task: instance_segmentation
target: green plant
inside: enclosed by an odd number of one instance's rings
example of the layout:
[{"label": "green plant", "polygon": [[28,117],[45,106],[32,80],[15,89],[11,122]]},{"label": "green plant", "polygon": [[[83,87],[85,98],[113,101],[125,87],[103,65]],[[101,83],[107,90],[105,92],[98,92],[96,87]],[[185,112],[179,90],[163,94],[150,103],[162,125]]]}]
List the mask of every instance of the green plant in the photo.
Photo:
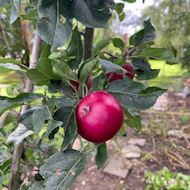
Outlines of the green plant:
[{"label": "green plant", "polygon": [[181,121],[183,124],[187,123],[190,119],[190,117],[185,115],[182,115],[179,117]]},{"label": "green plant", "polygon": [[148,161],[150,161],[152,158],[150,154],[148,153],[146,154],[145,155],[145,159]]},{"label": "green plant", "polygon": [[174,174],[176,173],[171,173],[168,168],[164,167],[163,169],[159,171],[155,174],[151,172],[147,171],[145,171],[145,177],[143,180],[144,182],[148,184],[146,188],[146,190],[162,190],[160,189],[167,190],[189,190],[190,188],[190,176],[180,173]]},{"label": "green plant", "polygon": [[[106,28],[109,20],[112,15],[111,10],[115,9],[118,15],[122,13],[124,5],[123,3],[115,4],[113,0],[74,0],[70,1],[48,0],[25,0],[21,1],[5,0],[1,0],[0,7],[10,8],[10,19],[12,23],[19,19],[29,20],[35,29],[34,45],[32,49],[29,67],[21,65],[21,59],[8,58],[8,52],[5,58],[0,59],[1,67],[22,74],[26,77],[26,81],[24,89],[19,89],[19,94],[16,90],[12,95],[0,96],[0,115],[4,114],[11,111],[17,119],[14,123],[2,124],[0,132],[3,137],[0,145],[4,151],[0,163],[1,176],[10,176],[10,178],[2,179],[1,185],[8,186],[11,190],[15,190],[23,187],[31,190],[38,189],[64,190],[70,187],[75,179],[84,169],[86,165],[88,155],[95,149],[96,153],[95,158],[98,169],[104,164],[107,158],[107,151],[105,142],[97,144],[86,142],[82,138],[82,146],[80,150],[76,150],[72,149],[76,137],[83,138],[78,134],[76,118],[76,108],[80,101],[94,91],[105,91],[112,95],[118,100],[121,105],[125,115],[124,123],[133,128],[139,131],[141,127],[141,118],[138,113],[141,110],[147,109],[154,105],[158,97],[167,90],[156,87],[146,87],[141,80],[148,80],[157,77],[159,70],[150,68],[149,59],[164,60],[169,64],[173,64],[177,63],[174,55],[170,50],[161,48],[151,48],[156,37],[156,32],[154,27],[148,19],[144,23],[144,28],[130,37],[127,51],[124,49],[125,45],[121,38],[114,38],[104,39],[93,45],[94,28]],[[138,81],[131,79],[125,75],[127,71],[123,67],[126,62],[129,62],[134,69],[135,76]],[[105,75],[110,72],[115,73],[119,72],[123,74],[123,79],[110,82]],[[107,44],[112,44],[118,50],[117,56],[105,51]],[[91,75],[93,79],[92,87],[88,86],[88,82]],[[24,14],[20,15],[20,7],[24,8]],[[22,184],[27,177],[30,183]],[[129,0],[123,0],[123,2],[136,2]],[[115,138],[124,131],[119,131]],[[71,81],[77,82],[74,85]]]}]

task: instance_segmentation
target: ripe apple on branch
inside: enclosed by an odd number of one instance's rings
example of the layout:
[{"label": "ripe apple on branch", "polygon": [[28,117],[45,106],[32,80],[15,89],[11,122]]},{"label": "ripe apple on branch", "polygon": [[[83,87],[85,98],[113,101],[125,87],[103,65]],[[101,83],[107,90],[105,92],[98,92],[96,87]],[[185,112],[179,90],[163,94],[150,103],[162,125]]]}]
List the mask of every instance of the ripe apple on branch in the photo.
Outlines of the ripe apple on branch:
[{"label": "ripe apple on branch", "polygon": [[[111,82],[112,82],[119,79],[123,79],[123,76],[121,72],[120,71],[114,74],[113,73],[111,72],[107,73],[106,76],[109,80]],[[134,70],[132,66],[128,63],[125,63],[123,66],[124,69],[128,71],[129,72],[125,73],[125,77],[126,76],[130,78],[133,79],[135,74],[134,75]],[[114,75],[112,76],[111,77],[112,74]]]},{"label": "ripe apple on branch", "polygon": [[89,94],[81,100],[77,107],[76,112],[76,118],[77,122],[78,132],[83,138],[91,142],[98,143],[104,142],[112,138],[119,130],[123,122],[124,116],[123,110],[122,107],[117,99],[112,95],[106,92],[102,91],[96,91]]}]

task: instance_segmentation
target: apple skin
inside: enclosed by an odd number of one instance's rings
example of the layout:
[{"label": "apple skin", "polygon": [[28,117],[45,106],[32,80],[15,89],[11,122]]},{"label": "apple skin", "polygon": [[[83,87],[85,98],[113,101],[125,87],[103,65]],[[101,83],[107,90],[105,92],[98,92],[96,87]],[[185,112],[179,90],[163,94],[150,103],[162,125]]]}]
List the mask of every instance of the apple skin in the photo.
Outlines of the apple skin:
[{"label": "apple skin", "polygon": [[129,63],[125,63],[123,66],[124,69],[128,71],[125,75],[132,79],[134,78],[134,69]]},{"label": "apple skin", "polygon": [[119,130],[122,124],[124,119],[124,115],[123,110],[118,100],[112,95],[106,92],[102,91],[94,91],[81,100],[78,105],[76,111],[76,118],[77,122],[78,132],[83,138],[91,142],[98,143],[104,142],[112,138]]},{"label": "apple skin", "polygon": [[[118,72],[114,74],[109,81],[110,82],[112,82],[119,79],[123,79],[123,77],[121,73],[119,72]],[[106,74],[107,79],[109,79],[109,78],[112,73],[113,72],[110,72]]]},{"label": "apple skin", "polygon": [[129,72],[133,72],[134,70],[132,66],[128,63],[125,63],[123,66],[123,68]]},{"label": "apple skin", "polygon": [[[87,83],[88,91],[91,87],[92,89],[93,78],[90,74],[88,81],[88,85]],[[71,84],[76,87],[77,91],[78,91],[79,86],[79,82],[72,80],[70,80]],[[74,88],[70,86],[70,87],[74,94],[75,90],[73,89]]]},{"label": "apple skin", "polygon": [[[126,76],[132,79],[134,78],[134,72],[133,74],[134,70],[133,67],[128,63],[127,63],[123,65],[123,68],[128,71],[125,75]],[[118,72],[114,74],[110,80],[110,82],[112,82],[119,79],[123,79],[122,73],[120,72]],[[112,73],[113,72],[110,72],[106,74],[106,77],[109,78]]]}]

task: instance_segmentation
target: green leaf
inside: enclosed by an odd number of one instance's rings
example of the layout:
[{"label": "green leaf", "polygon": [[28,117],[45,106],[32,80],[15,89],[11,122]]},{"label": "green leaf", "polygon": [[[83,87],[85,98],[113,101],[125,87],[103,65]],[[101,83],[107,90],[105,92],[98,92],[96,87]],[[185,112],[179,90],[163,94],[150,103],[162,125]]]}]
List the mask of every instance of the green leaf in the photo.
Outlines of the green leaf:
[{"label": "green leaf", "polygon": [[96,163],[98,167],[99,170],[103,165],[104,165],[106,161],[108,156],[107,153],[107,146],[105,142],[103,144],[102,142],[99,146],[98,144],[97,151],[95,158]]},{"label": "green leaf", "polygon": [[21,143],[24,139],[34,133],[32,132],[34,131],[27,129],[29,128],[24,125],[25,124],[20,123],[16,129],[16,130],[12,132],[9,136],[7,140],[8,145],[9,144],[15,142],[13,143],[17,144]]},{"label": "green leaf", "polygon": [[57,121],[53,119],[54,120],[50,120],[48,126],[48,127],[45,134],[43,135],[43,139],[44,138],[50,135],[53,131],[55,129],[59,127],[63,124],[61,121]]},{"label": "green leaf", "polygon": [[150,21],[150,19],[144,22],[144,29],[141,30],[134,35],[134,45],[137,46],[149,43],[149,42],[153,42],[156,38],[156,33],[155,29],[152,25]]},{"label": "green leaf", "polygon": [[118,65],[106,60],[100,59],[99,60],[102,66],[102,68],[104,72],[104,73],[113,72],[120,70],[122,70],[125,74],[127,71]]},{"label": "green leaf", "polygon": [[40,190],[44,189],[43,183],[45,182],[42,181],[37,181],[33,183],[33,185],[28,189],[31,190]]},{"label": "green leaf", "polygon": [[119,19],[121,23],[125,18],[125,13],[123,11],[123,13],[119,15]]},{"label": "green leaf", "polygon": [[113,9],[114,2],[112,0],[108,1],[100,0],[101,1],[95,0],[93,1],[89,0],[83,1],[85,0],[73,0],[72,7],[73,16],[80,22],[87,27],[91,27],[92,28],[96,27],[101,28],[107,28],[107,22],[111,16],[111,12],[110,9]]},{"label": "green leaf", "polygon": [[122,67],[126,61],[127,60],[125,60],[121,58],[117,58],[114,62],[114,64],[118,65]]},{"label": "green leaf", "polygon": [[[10,180],[10,175],[9,174],[5,174],[7,175],[0,176],[0,184],[4,184],[8,181]],[[2,187],[2,186],[1,185],[1,187]]]},{"label": "green leaf", "polygon": [[58,61],[57,61],[52,64],[54,73],[55,73],[65,79],[74,80],[74,81],[78,81],[77,75],[73,72],[69,66],[69,65],[66,64],[66,63]]},{"label": "green leaf", "polygon": [[40,58],[36,67],[36,68],[28,70],[26,74],[27,74],[28,77],[34,84],[39,86],[44,85],[48,85],[51,79],[52,80],[58,80],[59,78],[58,76],[53,73],[52,62],[48,57],[50,54],[50,45],[44,44],[42,48],[42,50]]},{"label": "green leaf", "polygon": [[163,169],[163,173],[165,178],[167,181],[168,183],[171,178],[170,173],[170,172],[168,168],[164,167]]},{"label": "green leaf", "polygon": [[144,57],[149,57],[159,60],[164,60],[169,64],[176,64],[178,63],[172,51],[168,49],[164,48],[146,48],[142,50],[142,52],[136,54],[133,56]]},{"label": "green leaf", "polygon": [[80,84],[81,84],[83,85],[87,79],[87,77],[91,74],[92,70],[96,67],[97,63],[97,59],[96,58],[93,58],[86,60],[81,66],[79,70],[79,80]]},{"label": "green leaf", "polygon": [[64,128],[65,133],[63,142],[61,148],[62,151],[68,148],[69,145],[75,140],[77,133],[77,126],[75,112],[72,112],[72,113],[69,118],[68,122]]},{"label": "green leaf", "polygon": [[101,73],[101,74],[94,78],[93,80],[92,87],[90,91],[90,92],[95,91],[103,91],[104,89],[105,83],[107,80],[107,79],[104,73]]},{"label": "green leaf", "polygon": [[[45,102],[45,103],[47,107],[48,110],[49,108],[49,112],[54,111],[55,111],[55,107],[57,99],[55,96],[51,96],[51,97],[46,99]],[[50,112],[50,114],[51,114],[51,113]]]},{"label": "green leaf", "polygon": [[58,121],[62,121],[63,122],[62,125],[64,129],[64,134],[65,132],[64,139],[62,145],[62,150],[63,150],[75,139],[77,132],[77,128],[75,112],[74,113],[73,107],[75,102],[71,99],[64,97],[60,97],[60,98],[56,103],[56,105],[59,109],[55,113],[53,117],[54,119]]},{"label": "green leaf", "polygon": [[133,3],[137,1],[135,0],[122,0],[122,1],[130,3]]},{"label": "green leaf", "polygon": [[66,104],[64,107],[63,107],[57,110],[54,115],[53,118],[58,121],[62,121],[63,122],[63,126],[66,130],[66,127],[69,122],[69,120],[72,114],[73,104],[71,103]]},{"label": "green leaf", "polygon": [[73,94],[72,90],[71,89],[65,81],[61,80],[56,80],[58,81],[51,80],[49,85],[48,88],[48,92],[51,93],[62,93],[67,96],[72,96]]},{"label": "green leaf", "polygon": [[26,74],[28,78],[32,81],[32,83],[38,86],[47,85],[48,85],[51,78],[50,78],[47,76],[42,74],[42,72],[41,72],[36,69],[32,69],[28,70]]},{"label": "green leaf", "polygon": [[86,163],[86,154],[82,154],[81,152],[73,150],[66,150],[63,152],[58,152],[51,156],[40,169],[40,173],[45,179],[45,189],[50,190],[67,190],[71,185],[77,176],[84,170]]},{"label": "green leaf", "polygon": [[115,7],[114,8],[118,14],[121,14],[123,12],[124,4],[122,3],[115,3]]},{"label": "green leaf", "polygon": [[2,58],[4,59],[0,59],[0,63],[10,63],[20,65],[21,63],[21,62],[11,58]]},{"label": "green leaf", "polygon": [[[3,161],[1,158],[1,163],[0,168],[3,173],[7,172],[7,169],[8,171],[11,167],[12,163],[12,159],[10,158],[4,158],[7,160]],[[2,151],[1,149],[1,155],[4,154],[6,155],[7,154],[7,150],[3,151],[5,150]],[[0,183],[1,185],[1,180]]]},{"label": "green leaf", "polygon": [[37,26],[37,30],[41,38],[47,43],[53,46],[52,47],[52,48],[56,48],[62,46],[67,41],[69,37],[72,32],[72,23],[71,25],[70,21],[67,21],[63,24],[59,19],[59,13],[60,1],[58,0],[50,1],[46,2],[46,0],[40,0],[39,3],[38,8],[38,12],[40,20],[39,21]]},{"label": "green leaf", "polygon": [[55,80],[60,78],[54,74],[53,71],[52,65],[52,61],[48,58],[50,54],[50,48],[52,47],[48,46],[50,45],[44,44],[42,48],[42,50],[40,58],[36,67],[36,69],[42,73],[42,75],[46,76],[48,78],[53,79]]},{"label": "green leaf", "polygon": [[150,65],[146,59],[142,58],[134,58],[136,59],[132,59],[132,65],[134,66],[135,70],[138,70],[139,69],[146,72],[150,72],[151,70],[151,69]]},{"label": "green leaf", "polygon": [[117,137],[126,135],[126,132],[124,122],[121,127],[117,133],[114,137],[114,141],[118,142],[117,141]]},{"label": "green leaf", "polygon": [[124,112],[127,119],[123,121],[125,122],[124,123],[133,128],[134,128],[137,133],[140,132],[141,128],[141,116],[139,115],[130,113],[129,111],[125,109]]},{"label": "green leaf", "polygon": [[4,113],[0,118],[0,129],[4,126],[5,126],[11,123],[16,125],[17,124],[16,113],[8,111]]},{"label": "green leaf", "polygon": [[72,61],[72,67],[73,69],[77,69],[79,64],[80,64],[83,56],[83,47],[81,39],[81,34],[79,32],[77,27],[74,28],[76,29],[74,29],[70,43],[67,49],[67,55],[70,56],[74,56],[74,59],[70,60]]},{"label": "green leaf", "polygon": [[35,107],[34,107],[25,111],[22,115],[20,115],[19,119],[19,123],[23,124],[23,125],[29,129],[33,130],[32,121],[32,115],[34,111],[39,109],[41,107],[37,106]]},{"label": "green leaf", "polygon": [[14,98],[4,97],[6,96],[0,96],[0,115],[6,111],[19,106],[25,104],[23,103],[28,103],[35,100],[42,98],[43,96],[42,94],[28,93],[23,93],[21,94],[20,94]]},{"label": "green leaf", "polygon": [[148,80],[156,78],[159,74],[160,70],[161,69],[151,69],[151,71],[149,72],[145,72],[140,70],[136,71],[137,75],[137,80]]},{"label": "green leaf", "polygon": [[119,38],[113,38],[112,41],[114,46],[118,48],[123,49],[124,47],[124,42]]},{"label": "green leaf", "polygon": [[9,63],[0,63],[0,67],[4,68],[8,70],[19,71],[25,72],[25,70],[24,70],[18,65],[13,64]]},{"label": "green leaf", "polygon": [[144,88],[145,88],[143,84],[135,82],[127,78],[123,80],[117,80],[110,83],[106,89],[106,91],[110,93],[116,97],[123,107],[127,109],[140,110],[148,109],[154,105],[158,97],[159,96],[167,90],[158,88],[154,87],[151,87],[144,90]]},{"label": "green leaf", "polygon": [[101,40],[98,42],[93,50],[93,54],[94,56],[98,54],[98,50],[99,51],[106,47],[112,40],[112,38],[107,38],[109,39],[105,39]]},{"label": "green leaf", "polygon": [[10,22],[11,24],[16,21],[17,17],[18,18],[20,14],[20,0],[13,0],[13,4],[10,11]]},{"label": "green leaf", "polygon": [[59,7],[60,5],[59,9],[59,13],[63,15],[64,17],[68,19],[72,19],[73,18],[72,11],[72,1],[60,1]]},{"label": "green leaf", "polygon": [[27,13],[19,16],[24,20],[37,21],[38,17],[38,14],[37,9],[32,9]]},{"label": "green leaf", "polygon": [[55,102],[57,109],[59,109],[65,107],[73,107],[73,106],[75,102],[74,100],[65,96],[61,96],[56,100],[56,104]]},{"label": "green leaf", "polygon": [[150,185],[147,185],[145,190],[151,190],[153,188],[153,184],[148,184]]},{"label": "green leaf", "polygon": [[48,58],[52,60],[58,59],[62,57],[62,53],[60,52],[52,52],[49,56]]},{"label": "green leaf", "polygon": [[32,123],[33,129],[35,133],[36,134],[37,134],[41,131],[42,125],[44,122],[44,121],[49,119],[50,115],[47,109],[48,108],[44,106],[44,107],[41,108],[36,110],[32,113]]}]

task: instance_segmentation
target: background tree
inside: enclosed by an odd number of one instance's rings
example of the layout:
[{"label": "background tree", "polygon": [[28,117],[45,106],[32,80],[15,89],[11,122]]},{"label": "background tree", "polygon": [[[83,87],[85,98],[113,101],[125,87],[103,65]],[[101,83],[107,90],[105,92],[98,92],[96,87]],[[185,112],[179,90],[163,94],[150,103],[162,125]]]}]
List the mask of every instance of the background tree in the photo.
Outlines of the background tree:
[{"label": "background tree", "polygon": [[190,32],[190,21],[189,17],[190,13],[190,1],[188,0],[157,0],[159,1],[155,1],[153,5],[145,9],[144,14],[144,18],[146,17],[150,17],[152,22],[156,28],[157,32],[157,37],[155,45],[155,47],[164,47],[177,50],[177,57],[180,62],[187,68],[190,69],[190,35],[189,30]]}]

